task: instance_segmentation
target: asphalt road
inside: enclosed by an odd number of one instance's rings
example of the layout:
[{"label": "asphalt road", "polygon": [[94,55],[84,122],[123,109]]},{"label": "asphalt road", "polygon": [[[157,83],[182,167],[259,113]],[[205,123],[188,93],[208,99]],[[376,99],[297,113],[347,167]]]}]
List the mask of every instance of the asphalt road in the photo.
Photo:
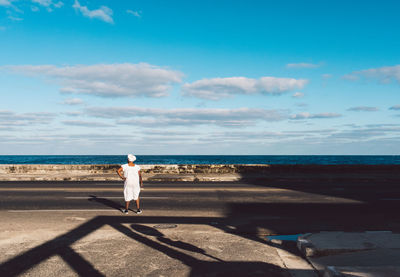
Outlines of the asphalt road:
[{"label": "asphalt road", "polygon": [[[234,220],[239,226],[236,230],[240,232],[253,232],[262,230],[267,234],[299,233],[334,230],[353,231],[378,230],[400,231],[400,217],[398,212],[400,205],[400,184],[383,182],[379,184],[341,181],[336,183],[316,182],[291,183],[282,181],[278,183],[186,183],[146,183],[141,195],[141,206],[144,211],[143,215],[151,211],[155,213],[188,211],[199,212],[208,212],[219,213],[223,219],[229,221]],[[0,182],[0,209],[10,213],[39,212],[43,211],[54,212],[68,210],[82,212],[96,211],[105,214],[119,210],[123,206],[122,182]],[[135,208],[134,202],[130,208]]]},{"label": "asphalt road", "polygon": [[[119,211],[123,204],[122,182],[0,182],[0,218],[3,223],[0,227],[0,250],[4,254],[0,261],[0,275],[5,276],[52,276],[56,275],[71,276],[128,276],[132,275],[167,276],[287,276],[289,270],[296,276],[315,276],[314,270],[304,262],[293,245],[289,247],[269,242],[265,239],[266,235],[302,234],[324,231],[400,231],[400,186],[396,180],[329,179],[300,180],[292,179],[273,179],[262,182],[220,183],[145,183],[145,187],[141,194],[143,213],[137,216],[133,211],[126,216]],[[173,226],[173,229],[162,229],[166,226]]]}]

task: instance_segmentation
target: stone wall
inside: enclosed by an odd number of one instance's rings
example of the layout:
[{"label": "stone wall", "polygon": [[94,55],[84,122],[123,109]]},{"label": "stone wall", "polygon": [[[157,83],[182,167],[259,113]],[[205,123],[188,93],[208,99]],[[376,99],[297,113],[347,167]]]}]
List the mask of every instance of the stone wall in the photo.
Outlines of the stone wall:
[{"label": "stone wall", "polygon": [[[286,179],[304,179],[331,178],[361,179],[365,178],[382,180],[385,179],[391,180],[400,179],[400,165],[191,165],[141,165],[144,181],[237,181],[247,179],[277,179],[281,178]],[[0,181],[85,181],[107,181],[120,180],[116,173],[120,165],[57,165],[35,164],[20,164],[18,165],[6,164],[0,166]]]}]

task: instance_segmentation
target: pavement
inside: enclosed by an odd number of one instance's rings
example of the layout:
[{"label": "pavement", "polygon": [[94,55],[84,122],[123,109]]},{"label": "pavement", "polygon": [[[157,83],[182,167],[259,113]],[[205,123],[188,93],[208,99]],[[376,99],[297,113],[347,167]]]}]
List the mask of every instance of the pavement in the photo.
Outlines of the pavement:
[{"label": "pavement", "polygon": [[[237,182],[171,183],[147,183],[141,194],[143,214],[137,215],[131,210],[127,216],[119,212],[123,202],[121,182],[0,182],[0,276],[154,276],[291,276],[300,277],[339,274],[353,274],[348,276],[397,276],[397,244],[400,227],[399,202],[400,188],[392,183],[381,185],[378,192],[372,183],[361,190],[358,182],[353,185],[350,181],[290,183],[282,180],[266,184]],[[292,235],[303,234],[301,247],[297,249],[296,242],[267,238],[272,235]],[[384,269],[390,275],[377,275],[379,269]],[[368,271],[370,275],[356,275]],[[379,257],[383,257],[381,264],[377,263]],[[359,262],[369,260],[365,265]],[[387,236],[374,239],[383,234]],[[372,255],[363,257],[368,252]]]},{"label": "pavement", "polygon": [[219,213],[201,212],[194,216],[192,211],[179,213],[153,210],[144,212],[140,215],[130,212],[127,216],[115,210],[107,213],[95,210],[82,212],[76,211],[55,211],[49,212],[44,210],[35,212],[14,212],[4,211],[0,212],[1,225],[0,230],[0,276],[177,276],[291,276],[290,272],[298,272],[302,276],[316,276],[313,268],[300,256],[269,244],[263,235],[237,233],[234,226],[226,224]]},{"label": "pavement", "polygon": [[[126,216],[119,211],[123,203],[121,182],[115,183],[103,182],[74,183],[62,182],[44,183],[38,182],[16,183],[0,183],[0,254],[0,276],[216,276],[279,276],[290,277],[292,272],[296,272],[302,276],[315,276],[315,271],[310,264],[305,261],[298,250],[291,250],[271,245],[265,237],[272,232],[259,224],[279,220],[281,217],[260,213],[250,213],[242,207],[259,201],[274,202],[277,198],[290,196],[291,200],[304,198],[310,201],[318,201],[316,196],[279,189],[232,183],[217,184],[213,183],[195,184],[145,184],[145,189],[141,192],[143,213],[138,215],[133,212],[135,205]],[[235,206],[244,211],[237,212]]]},{"label": "pavement", "polygon": [[351,276],[363,276],[389,277],[400,276],[400,234],[389,231],[367,231],[365,232],[323,232],[311,234],[307,234],[298,238],[297,245],[299,249],[313,267],[318,271],[321,276],[328,277]]}]

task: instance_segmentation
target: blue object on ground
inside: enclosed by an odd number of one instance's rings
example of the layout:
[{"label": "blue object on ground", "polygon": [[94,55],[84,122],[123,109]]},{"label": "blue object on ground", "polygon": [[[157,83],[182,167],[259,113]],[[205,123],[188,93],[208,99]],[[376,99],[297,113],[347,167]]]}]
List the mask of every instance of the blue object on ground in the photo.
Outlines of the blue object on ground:
[{"label": "blue object on ground", "polygon": [[297,241],[298,237],[304,235],[302,234],[296,234],[294,235],[277,235],[267,236],[268,241],[269,240],[273,240],[273,239],[277,240],[288,241]]}]

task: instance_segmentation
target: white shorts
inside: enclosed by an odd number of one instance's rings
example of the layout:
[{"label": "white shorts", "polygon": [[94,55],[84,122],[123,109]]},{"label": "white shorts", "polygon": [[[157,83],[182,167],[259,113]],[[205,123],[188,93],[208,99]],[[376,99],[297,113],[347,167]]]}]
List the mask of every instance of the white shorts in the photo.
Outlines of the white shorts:
[{"label": "white shorts", "polygon": [[125,184],[124,187],[124,197],[125,201],[137,200],[139,198],[140,190],[140,186],[138,185],[129,185]]}]

